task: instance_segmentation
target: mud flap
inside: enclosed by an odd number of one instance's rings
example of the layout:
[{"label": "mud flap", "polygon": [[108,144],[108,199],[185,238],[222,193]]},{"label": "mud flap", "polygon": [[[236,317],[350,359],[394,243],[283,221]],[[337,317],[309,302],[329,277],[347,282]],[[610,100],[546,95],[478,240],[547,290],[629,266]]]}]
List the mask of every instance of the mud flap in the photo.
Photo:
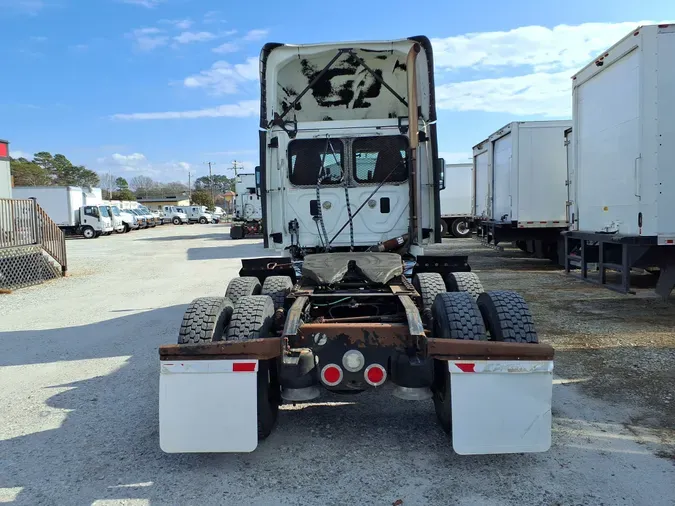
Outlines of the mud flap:
[{"label": "mud flap", "polygon": [[533,452],[543,452],[549,450],[551,443],[552,361],[534,361],[496,360],[492,361],[449,361],[452,411],[452,431],[453,447],[456,452],[463,455]]},{"label": "mud flap", "polygon": [[159,412],[160,446],[165,453],[239,452],[252,452],[258,445],[257,420],[257,382],[258,360],[194,360],[190,361],[169,361],[160,363]]}]

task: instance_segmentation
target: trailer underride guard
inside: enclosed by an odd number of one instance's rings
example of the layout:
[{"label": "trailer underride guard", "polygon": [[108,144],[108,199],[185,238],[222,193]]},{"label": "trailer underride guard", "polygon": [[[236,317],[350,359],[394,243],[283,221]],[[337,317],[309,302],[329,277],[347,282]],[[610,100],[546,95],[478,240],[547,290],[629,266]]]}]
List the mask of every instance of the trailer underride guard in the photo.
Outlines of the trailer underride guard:
[{"label": "trailer underride guard", "polygon": [[[440,189],[437,154],[431,45],[425,37],[390,42],[302,46],[266,45],[261,56],[261,164],[256,185],[262,197],[266,249],[276,249],[282,256],[243,260],[240,276],[231,280],[223,296],[194,299],[185,313],[176,344],[160,346],[160,447],[166,452],[250,452],[273,431],[281,403],[301,403],[319,399],[323,390],[347,395],[380,388],[403,400],[433,402],[441,428],[452,436],[453,449],[460,454],[540,452],[550,448],[553,348],[538,341],[531,313],[520,294],[503,290],[486,292],[464,256],[435,256],[424,253],[425,245],[440,240],[438,193]],[[301,89],[293,80],[304,75],[307,83]],[[293,110],[293,120],[284,119]]]}]

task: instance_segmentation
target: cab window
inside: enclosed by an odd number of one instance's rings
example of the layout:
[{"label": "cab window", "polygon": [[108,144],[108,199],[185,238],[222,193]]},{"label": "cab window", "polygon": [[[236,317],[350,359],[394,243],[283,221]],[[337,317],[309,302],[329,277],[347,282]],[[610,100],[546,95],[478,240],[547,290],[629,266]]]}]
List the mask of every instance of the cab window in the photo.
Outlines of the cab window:
[{"label": "cab window", "polygon": [[99,211],[98,207],[94,206],[85,206],[84,211],[85,215],[95,217],[99,217]]},{"label": "cab window", "polygon": [[407,149],[407,139],[402,136],[380,136],[376,137],[368,137],[355,139],[353,143],[353,167],[355,180],[360,183],[405,182],[408,178]]},{"label": "cab window", "polygon": [[314,186],[319,182],[323,185],[338,184],[343,181],[343,142],[338,139],[307,139],[305,140],[296,140],[290,143],[289,148],[290,172],[290,180],[292,184],[302,186]]}]

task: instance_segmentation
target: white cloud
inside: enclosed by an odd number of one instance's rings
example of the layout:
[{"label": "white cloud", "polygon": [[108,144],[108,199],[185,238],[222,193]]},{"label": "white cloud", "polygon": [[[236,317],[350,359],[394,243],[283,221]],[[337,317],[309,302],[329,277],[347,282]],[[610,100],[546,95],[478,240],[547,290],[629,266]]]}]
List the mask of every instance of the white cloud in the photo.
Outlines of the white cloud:
[{"label": "white cloud", "polygon": [[194,24],[191,19],[187,19],[173,20],[166,19],[158,21],[161,24],[168,24],[173,26],[178,29],[182,30],[186,30],[190,28]]},{"label": "white cloud", "polygon": [[33,42],[41,43],[47,41],[47,37],[43,36],[31,36],[30,39]]},{"label": "white cloud", "polygon": [[78,45],[69,46],[69,49],[76,52],[84,52],[88,50],[89,46],[86,44],[76,44]]},{"label": "white cloud", "polygon": [[28,160],[32,160],[33,156],[33,155],[21,150],[13,150],[10,146],[9,153],[10,157],[16,159],[20,158],[24,158]]},{"label": "white cloud", "polygon": [[186,44],[194,42],[201,42],[211,40],[217,37],[216,35],[210,32],[201,31],[203,32],[183,32],[179,35],[172,38],[180,44]]},{"label": "white cloud", "polygon": [[145,113],[117,114],[113,115],[111,119],[120,120],[156,120],[179,119],[213,118],[216,117],[235,117],[239,118],[255,116],[259,113],[259,101],[255,100],[249,100],[240,102],[233,104],[227,104],[215,107],[202,109],[185,111]]},{"label": "white cloud", "polygon": [[123,3],[141,6],[146,8],[151,9],[156,7],[166,0],[119,0]]},{"label": "white cloud", "polygon": [[239,49],[239,45],[233,42],[227,42],[217,47],[212,50],[213,52],[222,54],[225,53],[232,53],[237,52]]},{"label": "white cloud", "polygon": [[111,158],[116,162],[120,164],[131,165],[137,165],[142,162],[146,161],[146,157],[141,153],[133,153],[129,155],[123,155],[118,153],[114,153]]},{"label": "white cloud", "polygon": [[256,41],[260,40],[264,38],[269,34],[269,30],[265,29],[253,29],[246,33],[243,38],[244,41]]},{"label": "white cloud", "polygon": [[[601,53],[629,34],[639,25],[655,23],[648,21],[635,22],[607,23],[586,23],[574,26],[560,25],[551,28],[540,26],[528,26],[500,32],[471,33],[444,38],[433,39],[435,65],[440,72],[437,77],[437,108],[459,111],[480,111],[506,113],[516,115],[539,115],[549,117],[567,117],[571,115],[571,76]],[[477,80],[442,83],[464,68],[479,71],[485,77]],[[509,77],[502,77],[507,71]]]},{"label": "white cloud", "polygon": [[162,176],[162,179],[170,180],[181,176],[193,166],[189,163],[184,161],[172,161],[156,162],[148,160],[144,154],[140,153],[133,153],[126,155],[115,153],[108,157],[98,158],[97,161],[99,172],[103,171],[117,173],[124,173],[154,176]]},{"label": "white cloud", "polygon": [[259,64],[257,57],[250,57],[243,63],[233,65],[225,61],[219,61],[214,63],[210,69],[203,71],[198,74],[190,76],[184,79],[183,84],[189,88],[205,88],[216,94],[231,94],[239,92],[242,84],[251,81],[258,80]]},{"label": "white cloud", "polygon": [[520,27],[509,31],[473,33],[432,40],[435,64],[440,68],[456,69],[469,67],[490,69],[498,67],[531,66],[535,71],[554,69],[561,70],[581,67],[596,57],[600,53],[618,41],[639,25],[653,22],[597,23],[586,23],[574,26],[560,25],[551,28],[540,26],[532,26]]},{"label": "white cloud", "polygon": [[127,37],[132,39],[137,49],[141,51],[148,52],[160,47],[167,45],[169,41],[169,37],[160,29],[153,27],[137,29],[127,35]]},{"label": "white cloud", "polygon": [[571,115],[571,78],[569,70],[557,73],[537,73],[521,76],[489,79],[443,84],[436,87],[437,108],[458,111],[482,111],[514,114],[519,115],[541,115],[551,117],[566,117]]}]

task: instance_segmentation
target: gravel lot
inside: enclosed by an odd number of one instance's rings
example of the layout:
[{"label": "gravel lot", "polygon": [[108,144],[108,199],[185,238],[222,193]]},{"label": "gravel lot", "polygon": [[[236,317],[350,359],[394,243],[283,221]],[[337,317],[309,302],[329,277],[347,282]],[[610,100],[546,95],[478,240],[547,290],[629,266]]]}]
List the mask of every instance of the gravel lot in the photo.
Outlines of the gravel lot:
[{"label": "gravel lot", "polygon": [[[506,288],[520,290],[531,304],[541,340],[553,343],[557,351],[554,397],[554,444],[547,454],[465,457],[453,454],[450,442],[437,425],[431,402],[409,403],[381,391],[350,397],[326,395],[313,405],[283,406],[275,433],[250,455],[166,455],[158,447],[158,345],[174,342],[184,308],[194,297],[223,294],[228,280],[238,273],[240,258],[264,255],[260,240],[231,241],[223,225],[167,226],[94,240],[69,240],[70,277],[0,297],[0,502],[24,505],[268,504],[272,505],[333,504],[413,505],[417,504],[500,505],[675,505],[675,299],[663,303],[646,290],[628,297],[565,277],[559,269],[510,249],[503,253],[481,248],[471,240],[449,241],[442,247],[471,254],[470,261],[487,289]],[[218,420],[203,420],[203,425],[185,430],[218,430]]]}]

